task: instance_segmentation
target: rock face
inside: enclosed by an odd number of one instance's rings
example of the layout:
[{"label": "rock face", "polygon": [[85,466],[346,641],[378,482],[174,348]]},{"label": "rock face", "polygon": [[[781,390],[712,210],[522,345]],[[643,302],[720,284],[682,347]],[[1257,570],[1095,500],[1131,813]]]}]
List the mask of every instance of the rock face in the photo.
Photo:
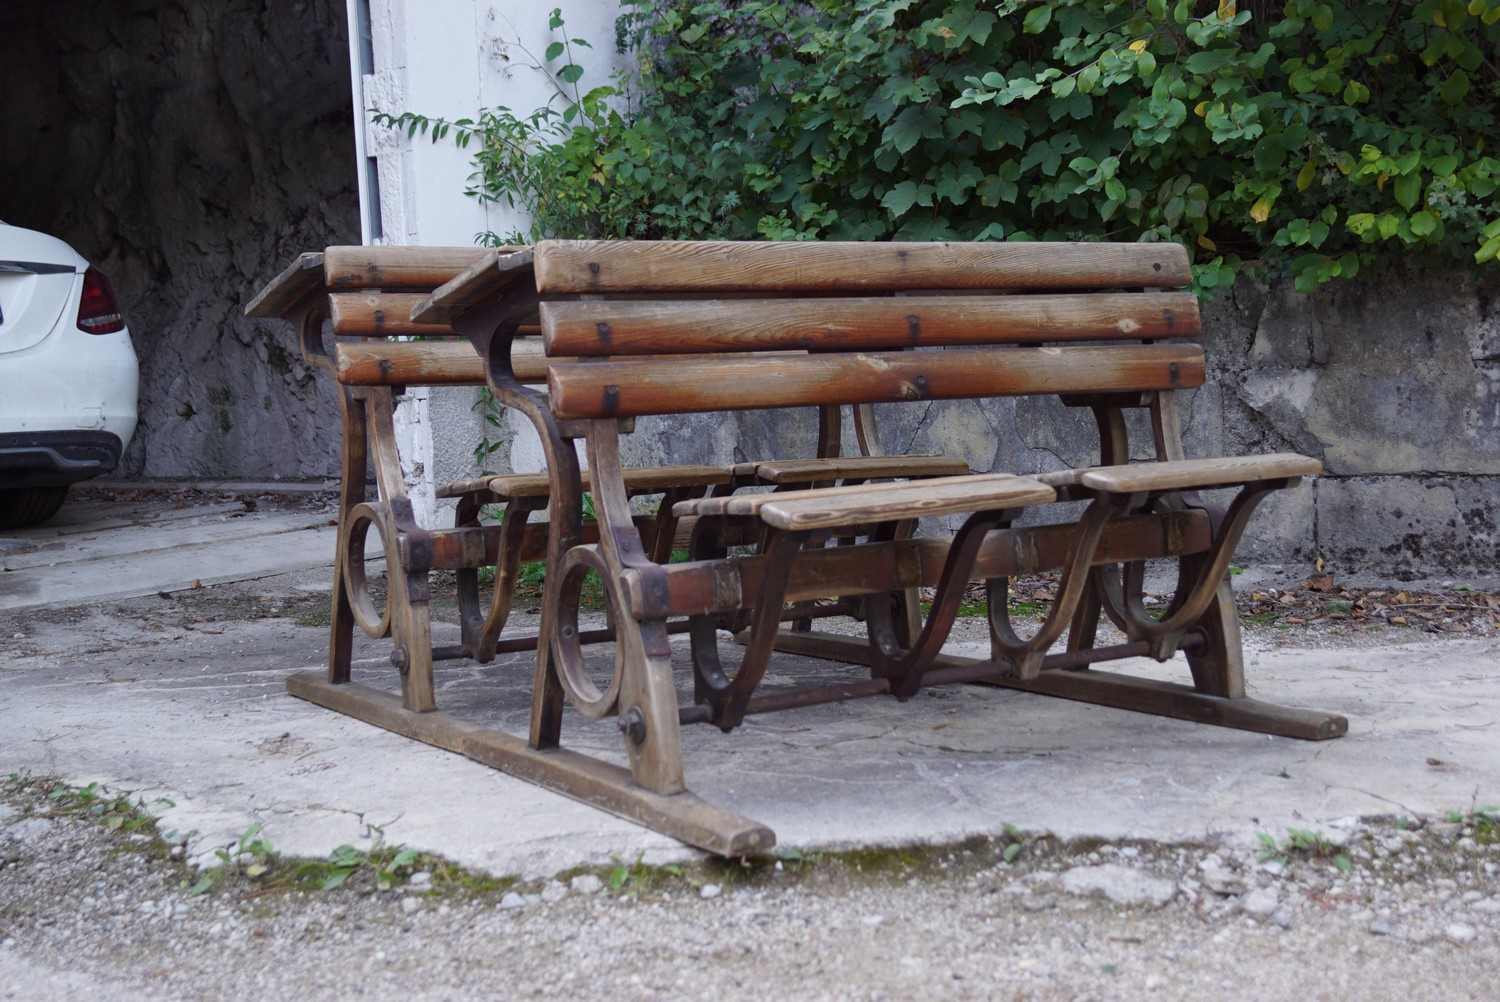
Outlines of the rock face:
[{"label": "rock face", "polygon": [[360,239],[344,4],[333,0],[270,5],[262,0],[141,0],[106,5],[76,0],[19,0],[0,6],[0,92],[6,95],[6,142],[0,145],[0,219],[57,234],[106,271],[120,296],[142,364],[141,425],[121,474],[175,477],[318,477],[335,473],[338,412],[332,389],[306,369],[290,331],[242,317],[243,303],[299,251]]}]

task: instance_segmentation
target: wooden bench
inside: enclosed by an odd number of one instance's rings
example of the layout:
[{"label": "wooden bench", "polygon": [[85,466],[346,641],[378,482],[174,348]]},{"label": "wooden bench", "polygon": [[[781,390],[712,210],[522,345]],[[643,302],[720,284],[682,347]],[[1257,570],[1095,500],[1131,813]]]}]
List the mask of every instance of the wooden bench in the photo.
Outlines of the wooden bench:
[{"label": "wooden bench", "polygon": [[[1180,437],[1177,394],[1204,384],[1205,362],[1185,251],[1172,244],[772,244],[552,241],[484,258],[415,306],[412,319],[462,331],[481,356],[495,397],[531,420],[547,450],[548,565],[529,734],[523,739],[439,714],[418,715],[381,690],[302,674],[288,682],[296,694],[467,755],[724,855],[763,851],[775,841],[767,827],[695,798],[686,788],[680,728],[700,722],[731,731],[749,714],[864,696],[908,697],[926,685],[981,681],[1195,720],[1318,740],[1345,733],[1340,716],[1248,700],[1228,562],[1260,498],[1321,471],[1316,460],[1294,455],[1186,460]],[[1029,477],[1001,471],[911,482],[853,482],[768,493],[720,492],[674,502],[672,516],[693,520],[689,561],[665,565],[633,514],[619,439],[642,417],[740,409],[851,406],[867,416],[877,404],[1051,394],[1094,413],[1099,464]],[[868,677],[757,698],[756,689],[778,649],[869,666]],[[565,705],[590,718],[617,717],[630,765],[625,769],[561,747]],[[597,574],[611,607],[614,671],[596,678],[582,652],[581,583]],[[959,659],[942,649],[967,587],[978,580],[987,586],[991,654]],[[1010,580],[1046,570],[1059,574],[1057,597],[1041,624],[1024,637],[1007,615]],[[785,631],[780,624],[827,600],[864,620],[859,637]],[[1143,656],[1163,661],[1185,654],[1186,685],[1098,670],[1099,663]],[[1147,560],[1169,560],[1178,570],[1177,592],[1158,614],[1146,608],[1142,568]],[[530,324],[539,324],[548,362],[546,392],[528,385],[514,360]],[[683,620],[690,631],[691,693],[673,675],[670,633]],[[1126,413],[1138,409],[1150,417],[1152,461],[1133,462]],[[584,443],[599,534],[585,536],[576,440]],[[910,526],[927,515],[962,519],[956,534],[912,535]],[[720,660],[723,627],[741,628],[742,657],[731,672]],[[925,620],[904,597],[920,587],[936,589]],[[1204,503],[1199,490],[1233,490],[1227,509]],[[1098,644],[1105,615],[1121,630],[1122,642]]]},{"label": "wooden bench", "polygon": [[[413,323],[411,311],[437,288],[494,252],[476,247],[347,246],[299,256],[246,307],[247,316],[293,322],[307,363],[328,373],[340,388],[342,432],[339,528],[331,620],[329,678],[335,683],[349,681],[354,628],[375,639],[391,639],[393,664],[401,671],[404,707],[419,712],[435,709],[433,662],[465,658],[488,664],[497,654],[535,649],[536,635],[506,633],[522,563],[545,559],[547,524],[535,518],[550,502],[546,473],[487,476],[437,486],[436,496],[458,502],[452,529],[420,525],[408,495],[394,421],[396,398],[407,389],[424,386],[484,386],[486,370],[470,343],[448,326]],[[687,545],[673,506],[705,493],[769,483],[795,487],[865,476],[936,476],[964,470],[964,463],[941,457],[837,457],[838,413],[823,412],[818,459],[719,466],[678,466],[629,469],[623,474],[629,495],[661,495],[659,515],[638,519],[652,541],[652,558],[666,562],[674,547]],[[434,575],[454,571],[461,637],[458,644],[433,645],[430,605]],[[527,386],[544,384],[549,363],[536,337],[517,343],[510,362],[513,377]],[[377,531],[386,568],[385,600],[373,594],[365,570],[370,529]],[[504,508],[499,526],[481,524],[481,512],[491,505]],[[597,526],[585,519],[580,530],[588,540],[597,538]],[[479,579],[485,571],[495,575],[487,600]],[[375,494],[368,489],[367,468],[374,471]],[[581,490],[591,489],[585,470]]]}]

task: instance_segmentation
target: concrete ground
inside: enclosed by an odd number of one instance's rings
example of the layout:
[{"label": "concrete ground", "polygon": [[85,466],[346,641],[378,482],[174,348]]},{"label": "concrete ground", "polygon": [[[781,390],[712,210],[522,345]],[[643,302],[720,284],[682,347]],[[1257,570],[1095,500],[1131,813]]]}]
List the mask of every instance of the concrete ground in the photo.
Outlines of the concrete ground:
[{"label": "concrete ground", "polygon": [[[282,852],[321,857],[340,844],[403,843],[491,872],[536,877],[623,858],[663,863],[696,855],[677,842],[476,764],[292,698],[282,688],[289,672],[321,665],[326,637],[332,511],[319,499],[220,486],[217,492],[81,499],[49,526],[0,538],[0,772],[57,775],[134,792],[161,809],[164,830],[196,831],[195,852],[209,855],[254,825]],[[1247,675],[1257,699],[1338,712],[1350,720],[1346,738],[1313,744],[972,685],[931,691],[905,704],[879,698],[759,717],[731,735],[688,729],[688,785],[700,796],[769,825],[787,849],[950,841],[1011,825],[1063,835],[1250,843],[1261,832],[1283,835],[1288,828],[1335,830],[1355,817],[1377,814],[1429,815],[1500,801],[1500,643],[1388,629],[1359,635],[1267,630],[1247,637]],[[461,716],[522,732],[531,667],[519,655],[484,667],[452,662],[440,668],[439,704]],[[613,757],[621,745],[613,726],[569,716],[565,741]],[[357,652],[357,679],[394,688],[387,648],[364,640]],[[803,673],[838,673],[822,663],[788,660],[767,681],[773,687]],[[1130,669],[1175,678],[1186,669],[1145,663]]]}]

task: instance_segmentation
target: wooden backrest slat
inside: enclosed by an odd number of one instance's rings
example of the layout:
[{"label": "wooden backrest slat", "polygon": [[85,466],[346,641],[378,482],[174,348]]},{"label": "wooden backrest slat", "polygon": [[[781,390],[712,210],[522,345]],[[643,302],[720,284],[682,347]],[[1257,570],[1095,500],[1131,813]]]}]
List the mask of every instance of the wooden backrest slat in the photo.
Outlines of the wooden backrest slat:
[{"label": "wooden backrest slat", "polygon": [[494,251],[481,247],[412,247],[381,245],[328,247],[324,252],[325,280],[328,288],[335,291],[374,288],[389,290],[431,290],[448,282]]},{"label": "wooden backrest slat", "polygon": [[1203,385],[1204,357],[1200,345],[1159,343],[1148,345],[1091,347],[990,348],[911,352],[833,353],[802,356],[742,356],[611,361],[586,361],[548,367],[548,388],[553,412],[560,418],[595,418],[867,402],[889,402],[1019,395],[1169,390]]},{"label": "wooden backrest slat", "polygon": [[923,346],[1093,340],[1148,340],[1198,336],[1201,332],[1196,297],[1186,292],[1115,293],[746,300],[638,301],[589,300],[542,303],[540,310],[542,333],[549,352],[579,356],[626,355],[770,349],[887,350]]},{"label": "wooden backrest slat", "polygon": [[328,296],[330,317],[335,335],[354,337],[413,337],[448,333],[439,328],[413,323],[410,319],[411,309],[427,295],[423,291],[401,292],[361,292],[332,293]]},{"label": "wooden backrest slat", "polygon": [[[338,343],[334,347],[335,366],[340,382],[347,385],[395,386],[444,385],[483,385],[486,381],[485,366],[469,342],[454,341],[355,342]],[[512,346],[511,359],[514,375],[523,383],[540,384],[546,381],[549,365],[568,364],[569,359],[547,358],[538,339],[517,340]]]},{"label": "wooden backrest slat", "polygon": [[412,310],[411,320],[425,324],[446,324],[477,303],[514,287],[531,287],[533,248],[506,247],[493,249],[442,284]]},{"label": "wooden backrest slat", "polygon": [[760,291],[775,295],[790,289],[846,293],[957,289],[1086,289],[1183,287],[1192,281],[1187,253],[1179,244],[1031,243],[806,243],[682,241],[544,241],[535,246],[536,290],[543,295],[576,294]]}]

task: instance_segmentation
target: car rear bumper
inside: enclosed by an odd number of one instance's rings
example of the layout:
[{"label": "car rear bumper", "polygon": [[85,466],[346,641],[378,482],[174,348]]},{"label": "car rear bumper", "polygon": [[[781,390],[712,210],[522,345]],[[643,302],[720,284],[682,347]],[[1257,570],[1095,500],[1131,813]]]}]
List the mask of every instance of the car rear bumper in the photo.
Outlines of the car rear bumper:
[{"label": "car rear bumper", "polygon": [[70,430],[11,433],[0,433],[0,489],[66,485],[112,471],[118,465],[124,445],[119,436],[107,431]]}]

